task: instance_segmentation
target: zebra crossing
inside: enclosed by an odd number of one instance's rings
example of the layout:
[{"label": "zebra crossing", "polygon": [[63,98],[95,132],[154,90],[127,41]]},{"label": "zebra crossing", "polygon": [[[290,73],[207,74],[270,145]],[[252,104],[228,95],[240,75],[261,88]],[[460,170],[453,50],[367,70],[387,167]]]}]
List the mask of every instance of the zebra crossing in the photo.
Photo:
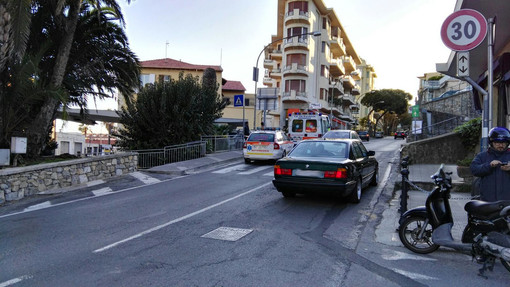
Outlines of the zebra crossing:
[{"label": "zebra crossing", "polygon": [[214,171],[211,173],[220,174],[230,174],[234,173],[240,175],[249,175],[260,172],[266,170],[267,172],[261,175],[264,176],[273,176],[273,167],[272,165],[266,166],[262,166],[256,167],[252,165],[246,164],[239,164],[232,166],[228,167]]}]

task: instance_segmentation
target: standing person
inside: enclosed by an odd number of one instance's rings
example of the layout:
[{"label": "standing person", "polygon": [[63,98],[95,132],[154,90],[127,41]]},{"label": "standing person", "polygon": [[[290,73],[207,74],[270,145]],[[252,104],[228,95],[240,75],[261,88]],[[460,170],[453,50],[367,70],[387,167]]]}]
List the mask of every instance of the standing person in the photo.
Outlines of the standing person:
[{"label": "standing person", "polygon": [[247,137],[250,135],[250,130],[248,124],[248,122],[244,122],[244,128],[243,126],[244,136]]},{"label": "standing person", "polygon": [[487,151],[480,152],[473,160],[470,166],[471,171],[474,176],[480,177],[479,189],[480,191],[480,199],[486,201],[510,200],[510,163],[510,152],[508,149],[510,142],[510,133],[508,129],[501,127],[495,127],[489,131],[489,147]]}]

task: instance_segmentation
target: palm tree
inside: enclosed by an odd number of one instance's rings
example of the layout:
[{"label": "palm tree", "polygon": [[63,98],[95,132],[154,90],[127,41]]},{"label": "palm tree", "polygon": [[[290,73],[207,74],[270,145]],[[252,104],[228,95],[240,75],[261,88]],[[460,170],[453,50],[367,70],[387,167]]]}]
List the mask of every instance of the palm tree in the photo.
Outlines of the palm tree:
[{"label": "palm tree", "polygon": [[[4,88],[11,77],[24,77],[24,75],[12,74],[13,68],[29,59],[40,59],[40,62],[30,62],[38,69],[33,69],[32,81],[41,87],[40,97],[31,99],[29,107],[24,108],[26,112],[30,112],[30,120],[17,128],[28,137],[28,150],[31,156],[37,156],[44,145],[57,110],[61,105],[65,108],[68,104],[77,104],[83,108],[87,105],[85,94],[91,94],[96,97],[108,97],[115,89],[125,96],[130,95],[138,84],[139,74],[138,59],[129,49],[127,39],[123,29],[123,17],[118,4],[113,0],[0,0],[0,8],[2,4],[11,14],[10,36],[5,43],[0,43],[0,51],[6,50],[8,57],[4,66],[0,65],[1,79],[0,104],[5,95]],[[30,98],[29,94],[20,92],[22,87],[16,87],[20,97]],[[0,115],[0,126],[4,126],[3,115]],[[0,135],[4,135],[8,131],[1,129]],[[27,23],[32,23],[27,33]],[[10,49],[18,45],[20,49]]]}]

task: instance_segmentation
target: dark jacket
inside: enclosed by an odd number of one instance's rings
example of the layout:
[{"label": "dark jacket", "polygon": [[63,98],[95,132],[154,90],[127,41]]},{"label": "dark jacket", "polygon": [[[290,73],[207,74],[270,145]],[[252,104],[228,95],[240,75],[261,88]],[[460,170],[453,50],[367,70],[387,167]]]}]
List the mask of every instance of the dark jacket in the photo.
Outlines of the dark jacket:
[{"label": "dark jacket", "polygon": [[499,167],[491,167],[490,162],[494,160],[498,160],[502,162],[506,162],[510,161],[510,151],[498,152],[490,148],[489,149],[476,155],[470,166],[471,171],[474,176],[480,177],[480,184],[479,188],[480,192],[481,200],[487,201],[510,200],[510,172],[504,171]]}]

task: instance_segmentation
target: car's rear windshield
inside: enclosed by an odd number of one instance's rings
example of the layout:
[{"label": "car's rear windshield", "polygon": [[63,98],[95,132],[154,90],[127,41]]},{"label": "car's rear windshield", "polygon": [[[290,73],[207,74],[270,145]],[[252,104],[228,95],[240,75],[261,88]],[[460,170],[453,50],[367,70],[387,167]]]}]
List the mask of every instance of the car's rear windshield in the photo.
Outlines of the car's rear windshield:
[{"label": "car's rear windshield", "polygon": [[346,139],[350,138],[350,132],[342,131],[335,131],[333,132],[329,132],[324,135],[324,138],[329,139]]},{"label": "car's rear windshield", "polygon": [[252,133],[249,137],[247,141],[251,141],[266,142],[274,142],[274,134],[264,133]]},{"label": "car's rear windshield", "polygon": [[320,142],[312,141],[309,142],[303,141],[294,148],[289,155],[291,157],[309,157],[344,158],[348,158],[348,145],[346,142],[328,141],[324,141]]}]

